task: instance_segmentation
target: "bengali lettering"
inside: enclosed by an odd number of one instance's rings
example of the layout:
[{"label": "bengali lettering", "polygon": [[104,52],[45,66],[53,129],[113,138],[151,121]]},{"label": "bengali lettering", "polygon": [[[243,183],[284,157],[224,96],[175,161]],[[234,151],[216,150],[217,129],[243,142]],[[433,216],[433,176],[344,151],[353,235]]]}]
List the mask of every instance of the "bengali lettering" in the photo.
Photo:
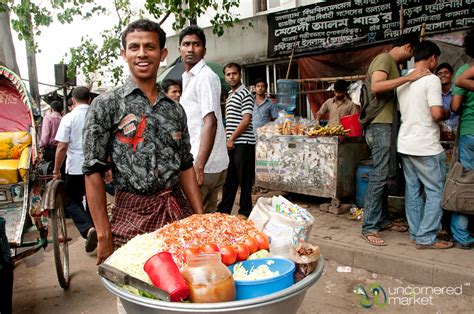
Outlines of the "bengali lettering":
[{"label": "bengali lettering", "polygon": [[458,26],[462,26],[462,27],[474,25],[474,19],[472,18],[464,18],[460,19],[457,19],[456,21],[456,25]]},{"label": "bengali lettering", "polygon": [[372,7],[366,7],[366,12],[368,13],[372,13],[377,12],[377,13],[385,11],[390,9],[390,3],[385,4]]},{"label": "bengali lettering", "polygon": [[465,9],[465,10],[451,12],[447,12],[445,15],[446,17],[453,18],[460,16],[467,15],[469,15],[470,10],[469,9]]},{"label": "bengali lettering", "polygon": [[403,10],[404,15],[409,16],[407,17],[411,17],[413,15],[411,14],[420,13],[422,11],[423,7],[424,6],[416,6],[418,7],[408,8]]},{"label": "bengali lettering", "polygon": [[300,13],[301,12],[294,12],[296,13],[291,13],[283,15],[275,16],[275,20],[278,21],[287,19],[298,18]]},{"label": "bengali lettering", "polygon": [[372,4],[378,4],[378,1],[376,0],[354,0],[354,4],[361,6],[363,5]]},{"label": "bengali lettering", "polygon": [[343,17],[350,16],[358,15],[363,14],[363,9],[361,8],[357,9],[353,9],[349,10],[341,11],[336,12],[336,15],[339,16]]},{"label": "bengali lettering", "polygon": [[339,20],[335,20],[322,22],[318,22],[311,24],[312,29],[314,30],[318,30],[323,29],[323,30],[328,29],[332,29],[332,28],[345,26],[346,28],[348,25],[348,19],[341,19]]},{"label": "bengali lettering", "polygon": [[426,30],[430,31],[434,31],[448,27],[451,28],[452,22],[454,21],[444,21],[442,22],[426,24]]},{"label": "bengali lettering", "polygon": [[289,27],[282,29],[276,29],[275,32],[275,36],[278,37],[282,35],[288,35],[302,31],[308,31],[309,27],[309,24],[307,23],[302,23],[300,24],[295,26]]},{"label": "bengali lettering", "polygon": [[[380,41],[387,41],[397,37],[402,33],[420,33],[425,22],[427,33],[437,33],[471,27],[474,23],[472,16],[473,9],[469,5],[474,4],[474,0],[432,0],[428,1],[414,0],[399,0],[393,1],[371,0],[336,0],[307,6],[269,15],[269,23],[271,23],[269,41],[269,56],[288,55],[294,47],[297,53],[322,49],[334,49],[349,43],[354,47]],[[400,7],[403,3],[404,29],[400,31]]]}]

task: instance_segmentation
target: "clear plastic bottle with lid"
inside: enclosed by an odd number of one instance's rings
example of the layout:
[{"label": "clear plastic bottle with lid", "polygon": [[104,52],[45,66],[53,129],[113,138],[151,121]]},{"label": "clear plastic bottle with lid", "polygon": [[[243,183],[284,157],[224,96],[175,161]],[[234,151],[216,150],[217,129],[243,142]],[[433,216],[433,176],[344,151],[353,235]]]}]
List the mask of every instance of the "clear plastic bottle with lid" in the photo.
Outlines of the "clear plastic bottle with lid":
[{"label": "clear plastic bottle with lid", "polygon": [[187,264],[182,271],[182,274],[188,284],[190,292],[190,300],[194,303],[212,303],[234,301],[236,296],[235,283],[230,271],[221,261],[221,253],[213,253],[209,254],[187,255]]},{"label": "clear plastic bottle with lid", "polygon": [[284,111],[288,114],[292,114],[296,107],[296,102],[298,85],[296,81],[292,80],[283,79],[279,79],[277,82],[277,91],[276,96],[277,94],[276,105],[278,111]]}]

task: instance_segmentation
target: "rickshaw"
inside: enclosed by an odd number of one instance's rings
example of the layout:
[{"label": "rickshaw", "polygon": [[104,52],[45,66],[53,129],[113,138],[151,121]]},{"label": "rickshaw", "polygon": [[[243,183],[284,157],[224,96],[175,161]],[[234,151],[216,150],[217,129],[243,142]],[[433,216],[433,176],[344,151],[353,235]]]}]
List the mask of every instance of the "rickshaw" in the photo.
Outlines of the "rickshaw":
[{"label": "rickshaw", "polygon": [[[38,150],[37,127],[33,113],[32,99],[23,82],[18,75],[6,67],[0,65],[0,216],[6,220],[6,233],[14,263],[47,247],[48,243],[52,243],[57,276],[60,286],[65,289],[69,286],[69,264],[68,241],[64,210],[64,203],[65,189],[64,182],[60,180],[51,180],[52,176],[47,172],[48,164],[39,157]],[[36,229],[38,233],[37,239],[32,241],[25,241],[24,235]],[[51,230],[51,239],[47,238]]]}]

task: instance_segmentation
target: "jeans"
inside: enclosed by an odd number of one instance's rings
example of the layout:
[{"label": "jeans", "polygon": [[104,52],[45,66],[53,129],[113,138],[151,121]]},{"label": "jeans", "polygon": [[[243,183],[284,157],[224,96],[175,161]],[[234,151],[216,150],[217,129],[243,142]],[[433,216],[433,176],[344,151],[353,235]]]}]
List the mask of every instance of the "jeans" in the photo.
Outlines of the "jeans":
[{"label": "jeans", "polygon": [[388,177],[389,164],[390,154],[391,124],[385,123],[376,123],[369,125],[366,129],[366,133],[365,137],[369,148],[370,148],[373,162],[373,169],[369,178],[365,199],[365,205],[364,220],[362,226],[362,233],[376,232],[382,229],[389,224],[388,217],[388,210],[384,200],[384,194]]},{"label": "jeans", "polygon": [[85,182],[84,175],[74,175],[66,174],[66,190],[68,198],[68,201],[65,207],[66,210],[72,219],[76,227],[80,233],[83,238],[87,237],[88,230],[93,226],[93,220],[87,207],[87,205],[85,209],[83,203],[83,198],[85,195]]},{"label": "jeans", "polygon": [[[469,216],[462,214],[453,212],[452,215],[451,225],[451,229],[453,236],[454,240],[462,245],[469,245],[470,243],[474,243],[474,238],[472,238],[468,229]],[[459,137],[459,160],[465,168],[470,170],[474,170],[474,135],[464,135]]]},{"label": "jeans", "polygon": [[[406,182],[405,195],[405,209],[409,227],[409,235],[410,239],[415,240],[417,244],[430,245],[436,242],[438,233],[441,229],[441,221],[442,215],[441,200],[446,174],[446,167],[445,162],[446,156],[444,151],[439,154],[431,156],[420,156],[402,155],[404,174]],[[426,200],[422,193],[422,187],[426,195]]]},{"label": "jeans", "polygon": [[240,186],[240,198],[239,205],[240,207],[238,213],[248,217],[252,210],[252,190],[253,180],[255,173],[255,145],[251,144],[235,144],[233,149],[228,151],[230,161],[225,182],[223,188],[222,200],[217,207],[219,212],[230,214],[231,213],[234,202],[239,186]]}]

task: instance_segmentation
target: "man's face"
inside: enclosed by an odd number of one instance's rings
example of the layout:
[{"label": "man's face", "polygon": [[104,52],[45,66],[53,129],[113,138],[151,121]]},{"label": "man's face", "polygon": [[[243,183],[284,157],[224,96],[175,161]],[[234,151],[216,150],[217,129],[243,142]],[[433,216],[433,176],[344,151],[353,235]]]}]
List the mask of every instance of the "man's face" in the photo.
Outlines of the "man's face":
[{"label": "man's face", "polygon": [[170,86],[169,86],[168,90],[166,93],[167,96],[172,99],[178,102],[179,102],[181,94],[181,87],[178,85],[172,85]]},{"label": "man's face", "polygon": [[346,92],[344,91],[334,91],[336,101],[337,100],[343,100],[345,98]]},{"label": "man's face", "polygon": [[126,35],[126,47],[120,51],[123,58],[128,64],[132,78],[138,81],[156,80],[157,72],[161,61],[164,61],[167,55],[167,52],[166,48],[160,50],[160,46],[158,34],[154,32],[139,31],[135,31]]},{"label": "man's face", "polygon": [[266,91],[265,83],[264,82],[260,82],[255,85],[255,90],[256,94],[261,96],[265,95]]},{"label": "man's face", "polygon": [[444,85],[446,84],[450,84],[452,79],[453,75],[447,68],[440,68],[436,74],[440,79],[442,84]]},{"label": "man's face", "polygon": [[179,51],[182,59],[185,64],[191,66],[191,67],[198,63],[204,57],[206,50],[202,42],[197,35],[187,35],[183,38],[179,48]]},{"label": "man's face", "polygon": [[241,82],[241,74],[236,67],[227,67],[224,71],[225,80],[229,85],[232,89],[234,89],[240,86]]}]

